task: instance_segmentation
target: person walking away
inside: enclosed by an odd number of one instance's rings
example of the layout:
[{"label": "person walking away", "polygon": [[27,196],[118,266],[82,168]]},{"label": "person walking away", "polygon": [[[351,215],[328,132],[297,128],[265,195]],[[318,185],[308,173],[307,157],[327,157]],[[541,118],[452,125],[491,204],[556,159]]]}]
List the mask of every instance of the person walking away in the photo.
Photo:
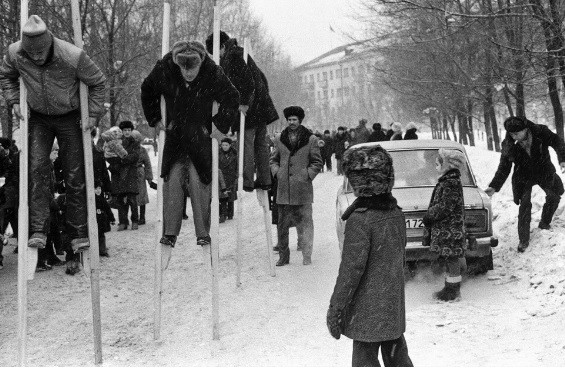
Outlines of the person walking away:
[{"label": "person walking away", "polygon": [[506,118],[504,126],[507,133],[502,145],[500,161],[498,168],[491,182],[485,192],[490,196],[499,191],[507,179],[514,163],[512,186],[514,201],[519,206],[518,225],[518,231],[519,243],[516,251],[523,252],[529,246],[530,236],[531,208],[532,208],[531,195],[533,186],[537,185],[546,193],[546,200],[542,210],[541,218],[538,227],[542,229],[550,229],[553,216],[557,208],[564,190],[562,180],[557,174],[549,153],[550,146],[555,150],[562,173],[565,173],[565,143],[559,136],[543,125],[533,123],[525,117],[513,117]]},{"label": "person walking away", "polygon": [[332,156],[335,152],[334,147],[334,141],[331,136],[329,130],[325,130],[323,136],[324,146],[321,150],[321,153],[324,165],[325,165],[328,172],[332,172]]},{"label": "person walking away", "polygon": [[[82,131],[91,129],[96,124],[96,118],[104,113],[105,77],[101,71],[83,50],[70,43],[54,37],[40,17],[32,15],[22,28],[22,39],[10,45],[0,67],[0,87],[4,93],[7,102],[18,119],[23,119],[20,109],[18,78],[22,78],[28,92],[27,101],[30,110],[29,125],[30,223],[30,234],[27,246],[40,249],[45,247],[47,235],[49,214],[49,205],[52,197],[48,185],[45,181],[49,179],[49,155],[54,139],[58,138],[65,179],[68,208],[67,221],[73,251],[78,252],[89,249],[87,222],[86,193],[82,139]],[[89,120],[85,123],[80,123],[80,114],[79,85],[81,81],[89,87]]]},{"label": "person walking away", "polygon": [[132,132],[132,136],[139,144],[139,154],[140,154],[137,166],[138,193],[136,197],[137,205],[139,206],[138,223],[140,225],[146,224],[145,214],[146,212],[146,206],[149,202],[147,187],[147,182],[152,189],[157,189],[157,185],[153,180],[152,168],[149,156],[147,150],[141,145],[143,137],[139,131],[135,130]]},{"label": "person walking away", "polygon": [[360,119],[358,125],[355,129],[356,135],[356,144],[359,143],[364,143],[368,142],[369,136],[370,138],[371,133],[367,127],[366,126],[367,120],[365,119]]},{"label": "person walking away", "polygon": [[349,141],[349,137],[344,127],[338,126],[338,131],[335,136],[334,143],[335,155],[337,166],[337,175],[343,175],[342,164],[341,160],[344,153],[347,147],[345,143]]},{"label": "person walking away", "polygon": [[416,124],[413,122],[409,122],[406,127],[406,131],[403,139],[406,140],[414,140],[418,139],[418,135],[416,133],[418,130]]},{"label": "person walking away", "polygon": [[[244,50],[238,44],[236,39],[221,30],[220,35],[220,65],[231,82],[240,93],[239,109],[246,117],[244,139],[243,189],[248,192],[258,189],[269,190],[271,186],[271,180],[269,172],[269,146],[266,140],[267,130],[267,125],[277,121],[279,117],[269,93],[268,81],[251,56],[249,55],[246,63],[244,59]],[[206,46],[208,53],[212,54],[213,42],[213,34],[210,34],[206,40]],[[239,132],[239,117],[231,124],[232,132]],[[254,182],[255,171],[257,176]]]},{"label": "person walking away", "polygon": [[227,198],[224,199],[220,205],[220,216],[224,221],[233,219],[234,213],[234,202],[237,198],[238,161],[238,153],[232,146],[232,140],[227,137],[221,140],[221,148],[219,151],[219,168],[223,175],[225,186],[228,192]]},{"label": "person walking away", "polygon": [[372,142],[385,141],[387,140],[386,136],[382,130],[381,125],[380,123],[374,123],[372,127],[373,131],[369,137],[369,138],[367,142]]},{"label": "person walking away", "polygon": [[391,124],[391,126],[392,134],[390,138],[391,141],[397,140],[401,140],[403,139],[402,132],[402,127],[400,123],[399,122],[395,122]]},{"label": "person walking away", "polygon": [[288,125],[275,141],[275,149],[270,159],[271,171],[277,178],[277,186],[278,222],[277,226],[278,238],[279,259],[276,265],[281,266],[289,264],[290,251],[289,246],[289,227],[295,223],[298,237],[298,249],[302,251],[303,259],[303,265],[310,265],[313,247],[314,227],[312,215],[313,189],[312,182],[323,166],[318,144],[318,138],[301,124],[305,116],[304,110],[298,106],[291,106],[284,109],[284,115],[287,121]]},{"label": "person walking away", "polygon": [[[183,211],[182,198],[186,198],[182,186],[188,175],[188,185],[198,246],[210,244],[210,211],[212,171],[212,137],[221,140],[228,131],[231,125],[237,121],[239,102],[239,93],[222,71],[207,54],[204,45],[195,41],[178,41],[173,46],[172,51],[159,60],[141,86],[141,100],[145,116],[150,126],[166,129],[167,135],[163,152],[163,162],[160,176],[164,179],[163,193],[164,203],[164,232],[160,242],[170,247],[166,253],[165,263],[170,259],[171,250],[174,246],[181,227]],[[167,123],[162,123],[160,108],[161,94],[165,97],[167,116]],[[212,108],[214,100],[219,103],[219,112],[212,118]]]},{"label": "person walking away", "polygon": [[105,233],[111,231],[111,225],[115,224],[115,218],[108,203],[103,194],[102,189],[102,184],[99,180],[95,180],[95,196],[96,212],[98,231],[98,235],[100,256],[109,257],[109,255],[106,244]]},{"label": "person walking away", "polygon": [[433,294],[435,299],[443,301],[452,301],[460,298],[461,268],[465,261],[466,238],[464,220],[464,202],[463,189],[461,181],[461,169],[466,165],[465,156],[461,151],[441,148],[436,159],[436,169],[439,175],[438,182],[435,187],[426,213],[423,218],[423,222],[426,228],[423,232],[429,232],[430,251],[439,254],[440,258],[445,259],[447,267],[447,274],[444,288]]},{"label": "person walking away", "polygon": [[380,348],[384,367],[413,367],[404,335],[406,329],[404,275],[406,236],[405,217],[391,192],[394,185],[394,171],[392,157],[380,146],[362,146],[345,152],[343,160],[344,170],[357,198],[348,208],[341,218],[345,221],[344,245],[338,275],[328,310],[326,319],[329,333],[338,340],[342,334],[353,340],[352,367],[380,367],[378,356]]}]

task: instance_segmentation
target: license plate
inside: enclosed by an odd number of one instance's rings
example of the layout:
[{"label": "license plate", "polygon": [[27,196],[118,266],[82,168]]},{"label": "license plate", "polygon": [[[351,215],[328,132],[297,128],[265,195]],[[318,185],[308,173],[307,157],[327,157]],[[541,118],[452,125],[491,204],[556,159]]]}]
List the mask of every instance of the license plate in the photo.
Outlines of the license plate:
[{"label": "license plate", "polygon": [[414,229],[423,228],[424,226],[423,222],[421,218],[417,219],[405,219],[406,228],[409,229]]}]

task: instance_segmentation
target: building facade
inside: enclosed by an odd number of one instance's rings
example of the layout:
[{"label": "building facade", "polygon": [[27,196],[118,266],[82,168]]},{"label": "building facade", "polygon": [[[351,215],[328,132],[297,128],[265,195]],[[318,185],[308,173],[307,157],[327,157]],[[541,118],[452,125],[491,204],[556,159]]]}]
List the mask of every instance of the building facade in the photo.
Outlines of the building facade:
[{"label": "building facade", "polygon": [[315,130],[335,129],[339,126],[355,127],[361,118],[367,118],[369,126],[378,119],[381,113],[381,98],[375,88],[373,77],[373,70],[377,59],[375,53],[370,50],[361,42],[340,46],[296,68],[301,78],[302,88],[309,99],[306,108],[307,112],[306,125]]}]

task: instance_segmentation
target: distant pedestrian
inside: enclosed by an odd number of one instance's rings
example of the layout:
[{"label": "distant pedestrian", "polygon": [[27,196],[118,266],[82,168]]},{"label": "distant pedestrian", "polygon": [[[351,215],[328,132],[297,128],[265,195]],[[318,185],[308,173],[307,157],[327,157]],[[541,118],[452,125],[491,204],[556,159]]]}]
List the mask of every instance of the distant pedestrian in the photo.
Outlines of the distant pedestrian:
[{"label": "distant pedestrian", "polygon": [[314,228],[312,213],[313,193],[313,187],[312,182],[323,166],[318,144],[318,138],[301,124],[305,116],[304,110],[298,106],[292,106],[284,109],[284,115],[289,125],[275,141],[275,149],[270,158],[271,171],[277,178],[277,194],[276,198],[278,210],[278,222],[277,226],[278,238],[279,259],[276,265],[281,266],[289,264],[290,253],[289,244],[289,228],[294,224],[297,230],[298,240],[298,249],[303,253],[303,265],[310,265],[313,248]]},{"label": "distant pedestrian", "polygon": [[374,123],[372,127],[373,131],[369,137],[368,142],[369,142],[387,141],[386,136],[382,130],[381,125],[380,123]]},{"label": "distant pedestrian", "polygon": [[400,123],[399,122],[395,122],[391,124],[391,128],[392,132],[390,139],[392,141],[397,140],[401,140],[403,139],[402,132],[402,127]]},{"label": "distant pedestrian", "polygon": [[418,135],[415,133],[419,130],[418,129],[415,123],[411,122],[409,122],[406,127],[406,131],[403,139],[406,140],[414,140],[418,139]]},{"label": "distant pedestrian", "polygon": [[503,124],[507,132],[506,137],[502,143],[500,162],[495,175],[485,192],[490,196],[499,191],[509,175],[513,164],[512,188],[515,203],[519,205],[518,226],[519,244],[517,248],[517,252],[524,252],[529,245],[530,235],[531,209],[532,208],[531,195],[533,186],[537,185],[546,193],[546,200],[542,210],[541,217],[538,227],[544,230],[550,229],[553,216],[558,207],[564,188],[561,178],[557,175],[556,170],[551,160],[549,150],[550,145],[555,151],[562,171],[565,174],[565,143],[559,136],[543,125],[535,124],[524,117],[508,117]]},{"label": "distant pedestrian", "polygon": [[227,137],[221,140],[221,148],[219,151],[219,168],[223,175],[225,186],[227,190],[227,197],[220,202],[220,220],[229,220],[233,219],[234,213],[234,202],[237,198],[238,168],[238,153],[232,146],[232,140]]},{"label": "distant pedestrian", "polygon": [[343,175],[342,164],[342,157],[347,147],[346,143],[348,143],[349,137],[344,127],[340,126],[335,136],[334,141],[334,147],[335,155],[337,166],[337,175]]},{"label": "distant pedestrian", "polygon": [[325,165],[328,172],[332,172],[332,156],[335,152],[334,145],[334,141],[331,136],[329,130],[325,130],[323,136],[324,146],[321,150],[321,153],[324,165]]},{"label": "distant pedestrian", "polygon": [[433,294],[434,298],[443,301],[452,301],[460,298],[461,272],[461,267],[464,263],[464,255],[466,247],[466,238],[464,220],[464,198],[461,177],[461,170],[466,164],[465,158],[462,152],[457,150],[440,149],[436,161],[436,167],[439,177],[438,182],[433,191],[427,212],[422,219],[426,228],[425,235],[429,232],[430,250],[446,260],[447,268],[447,274],[444,288],[440,291]]},{"label": "distant pedestrian", "polygon": [[139,210],[138,219],[138,224],[142,225],[146,224],[146,206],[149,202],[147,187],[148,183],[151,189],[157,189],[157,185],[153,180],[152,168],[148,153],[144,146],[140,144],[142,143],[142,136],[140,132],[135,129],[132,133],[132,137],[138,141],[139,145],[139,159],[137,165],[137,172],[138,192],[136,199]]},{"label": "distant pedestrian", "polygon": [[96,179],[95,184],[95,194],[96,214],[98,230],[99,252],[101,256],[105,257],[109,257],[109,255],[106,244],[105,233],[111,231],[111,225],[115,224],[115,218],[107,201],[104,196],[102,192],[102,183]]},{"label": "distant pedestrian", "polygon": [[358,126],[355,128],[356,134],[357,140],[356,138],[356,143],[364,143],[368,142],[371,132],[366,126],[367,120],[362,118],[359,122]]},{"label": "distant pedestrian", "polygon": [[327,314],[327,325],[331,335],[338,340],[342,334],[353,340],[352,367],[380,367],[378,356],[380,348],[384,367],[412,367],[404,334],[406,329],[404,275],[406,236],[405,217],[391,192],[394,185],[394,172],[392,159],[388,152],[379,146],[375,147],[362,146],[345,152],[343,160],[343,168],[357,198],[349,207],[341,218],[346,221],[344,242],[339,271]]}]

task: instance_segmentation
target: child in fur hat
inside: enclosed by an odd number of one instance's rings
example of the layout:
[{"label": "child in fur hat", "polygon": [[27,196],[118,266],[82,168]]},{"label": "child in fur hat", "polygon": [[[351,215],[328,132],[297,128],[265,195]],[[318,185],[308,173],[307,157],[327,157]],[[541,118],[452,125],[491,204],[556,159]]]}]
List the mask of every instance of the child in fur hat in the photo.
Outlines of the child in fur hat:
[{"label": "child in fur hat", "polygon": [[341,334],[353,339],[352,366],[379,366],[378,353],[380,348],[384,366],[413,366],[409,356],[406,341],[403,335],[406,329],[405,312],[404,272],[406,237],[405,217],[391,191],[394,184],[394,170],[391,156],[381,146],[364,146],[347,150],[344,154],[343,163],[344,170],[357,198],[342,216],[342,220],[346,220],[343,249],[339,272],[327,315],[327,325],[331,335],[338,340]]},{"label": "child in fur hat", "polygon": [[122,141],[123,134],[121,129],[117,126],[114,126],[100,135],[105,142],[103,147],[104,153],[104,158],[113,158],[115,157],[124,158],[128,155],[127,151],[123,148]]},{"label": "child in fur hat", "polygon": [[440,291],[433,294],[434,298],[443,301],[451,301],[460,298],[461,266],[464,262],[464,253],[466,246],[466,239],[464,221],[464,206],[463,189],[461,179],[461,170],[465,164],[465,157],[461,151],[450,149],[440,149],[436,161],[436,169],[439,175],[438,182],[433,192],[427,212],[423,219],[426,229],[430,231],[430,250],[438,254],[447,261],[447,274],[444,288]]}]

